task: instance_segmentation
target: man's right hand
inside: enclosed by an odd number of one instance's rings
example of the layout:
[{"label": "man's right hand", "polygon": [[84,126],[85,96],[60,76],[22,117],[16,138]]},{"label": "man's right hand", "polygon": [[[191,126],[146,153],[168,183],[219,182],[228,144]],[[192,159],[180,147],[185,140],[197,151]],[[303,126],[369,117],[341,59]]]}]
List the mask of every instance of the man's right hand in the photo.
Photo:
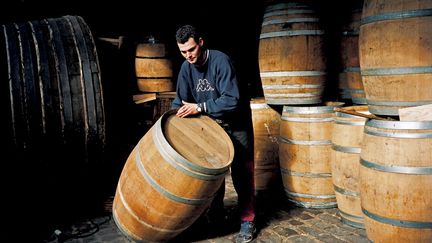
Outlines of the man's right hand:
[{"label": "man's right hand", "polygon": [[183,101],[182,100],[183,106],[179,108],[176,114],[177,116],[182,118],[187,116],[199,114],[199,113],[197,110],[198,105],[195,103],[191,103]]}]

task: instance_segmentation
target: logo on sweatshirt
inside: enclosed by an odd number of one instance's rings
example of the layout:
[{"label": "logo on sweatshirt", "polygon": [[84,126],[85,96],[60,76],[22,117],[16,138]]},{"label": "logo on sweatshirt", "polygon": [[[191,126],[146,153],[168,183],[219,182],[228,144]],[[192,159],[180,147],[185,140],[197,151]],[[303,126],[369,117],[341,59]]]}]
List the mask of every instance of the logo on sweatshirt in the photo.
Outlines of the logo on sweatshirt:
[{"label": "logo on sweatshirt", "polygon": [[198,82],[196,89],[197,93],[198,92],[213,91],[214,89],[211,85],[209,81],[206,79],[199,79]]}]

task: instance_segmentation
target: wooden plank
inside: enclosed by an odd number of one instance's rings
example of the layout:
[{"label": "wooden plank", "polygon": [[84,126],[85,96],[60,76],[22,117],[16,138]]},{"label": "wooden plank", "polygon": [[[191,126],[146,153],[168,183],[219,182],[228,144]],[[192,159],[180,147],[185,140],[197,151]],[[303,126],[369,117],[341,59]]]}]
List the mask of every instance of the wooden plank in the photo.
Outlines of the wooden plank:
[{"label": "wooden plank", "polygon": [[158,99],[163,98],[170,98],[174,99],[176,95],[176,92],[174,91],[169,91],[167,92],[161,92],[157,93],[157,97]]},{"label": "wooden plank", "polygon": [[432,121],[432,104],[426,104],[428,105],[423,105],[419,106],[404,108],[399,109],[399,115],[400,121]]},{"label": "wooden plank", "polygon": [[156,100],[156,93],[143,93],[145,94],[141,94],[133,95],[133,101],[136,103],[134,104],[139,104],[147,102],[154,100]]},{"label": "wooden plank", "polygon": [[394,120],[393,118],[387,117],[389,118],[384,118],[377,116],[373,114],[367,114],[359,112],[352,110],[344,109],[343,107],[341,108],[336,107],[334,110],[338,112],[346,113],[348,114],[357,116],[371,119],[384,120]]},{"label": "wooden plank", "polygon": [[107,42],[115,46],[119,49],[121,48],[124,42],[125,37],[124,36],[120,36],[117,38],[113,38],[101,37],[97,37],[98,40]]}]

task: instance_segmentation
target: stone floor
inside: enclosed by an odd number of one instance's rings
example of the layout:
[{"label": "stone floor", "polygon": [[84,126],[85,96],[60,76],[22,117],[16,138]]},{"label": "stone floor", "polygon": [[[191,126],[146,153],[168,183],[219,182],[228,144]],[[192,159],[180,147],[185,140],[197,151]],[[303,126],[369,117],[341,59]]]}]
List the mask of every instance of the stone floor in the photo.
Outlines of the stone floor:
[{"label": "stone floor", "polygon": [[[257,196],[257,226],[258,230],[256,239],[252,242],[324,242],[333,243],[354,242],[356,243],[369,242],[366,236],[365,230],[353,227],[343,223],[342,222],[337,208],[323,209],[312,209],[296,207],[277,192],[260,191]],[[107,201],[107,214],[81,221],[54,232],[52,236],[44,242],[92,243],[115,242],[132,242],[122,234],[118,229],[111,215],[111,204]],[[223,227],[215,228],[199,220],[171,241],[176,243],[187,242],[234,242],[234,237],[238,230],[237,221],[237,197],[232,185],[231,177],[227,175],[226,182],[226,192],[224,200],[227,217],[227,222]]]}]

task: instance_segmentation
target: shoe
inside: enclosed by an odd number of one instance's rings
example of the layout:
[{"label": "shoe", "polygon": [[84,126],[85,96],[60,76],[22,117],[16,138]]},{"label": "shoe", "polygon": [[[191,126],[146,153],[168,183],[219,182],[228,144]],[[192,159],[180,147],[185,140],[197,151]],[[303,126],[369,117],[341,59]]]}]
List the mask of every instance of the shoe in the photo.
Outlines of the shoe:
[{"label": "shoe", "polygon": [[237,234],[235,242],[238,243],[244,243],[251,242],[254,238],[256,231],[256,229],[254,223],[250,221],[242,221],[239,233]]}]

